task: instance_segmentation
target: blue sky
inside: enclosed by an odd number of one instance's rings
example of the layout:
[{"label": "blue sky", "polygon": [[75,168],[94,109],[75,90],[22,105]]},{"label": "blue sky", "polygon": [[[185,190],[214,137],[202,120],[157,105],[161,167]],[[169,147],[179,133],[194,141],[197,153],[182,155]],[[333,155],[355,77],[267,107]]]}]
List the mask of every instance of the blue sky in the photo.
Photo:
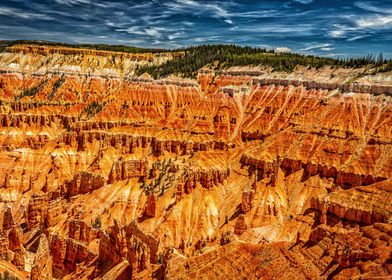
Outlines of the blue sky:
[{"label": "blue sky", "polygon": [[83,43],[98,43],[121,44],[145,47],[160,47],[171,48],[210,43],[230,43],[271,48],[289,49],[295,52],[339,57],[364,55],[368,53],[383,53],[385,57],[392,57],[392,1],[388,0],[379,1],[345,0],[296,0],[284,1],[276,0],[260,1],[173,0],[103,1],[99,0],[0,0],[0,39],[28,39]]}]

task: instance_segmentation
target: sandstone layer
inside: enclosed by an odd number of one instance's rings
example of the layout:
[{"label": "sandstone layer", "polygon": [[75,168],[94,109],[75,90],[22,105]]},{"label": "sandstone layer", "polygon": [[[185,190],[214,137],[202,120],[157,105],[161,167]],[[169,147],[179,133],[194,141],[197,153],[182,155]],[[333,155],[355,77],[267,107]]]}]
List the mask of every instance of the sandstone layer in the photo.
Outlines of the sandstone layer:
[{"label": "sandstone layer", "polygon": [[292,73],[272,72],[268,69],[236,68],[220,71],[201,69],[196,81],[175,77],[158,80],[134,76],[136,67],[161,63],[181,54],[175,53],[133,55],[100,51],[18,45],[0,54],[0,200],[1,206],[0,269],[22,279],[196,279],[381,279],[389,279],[392,271],[392,72],[372,76],[358,75],[359,70],[323,68],[319,71],[299,68]]}]

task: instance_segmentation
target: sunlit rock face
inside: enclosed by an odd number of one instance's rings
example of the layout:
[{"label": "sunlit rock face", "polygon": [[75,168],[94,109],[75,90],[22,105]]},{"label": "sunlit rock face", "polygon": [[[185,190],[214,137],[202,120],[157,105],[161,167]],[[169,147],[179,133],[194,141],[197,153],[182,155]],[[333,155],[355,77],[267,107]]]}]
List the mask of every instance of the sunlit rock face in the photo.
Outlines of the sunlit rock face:
[{"label": "sunlit rock face", "polygon": [[0,255],[9,272],[20,278],[109,279],[238,279],[242,278],[283,279],[322,279],[385,278],[391,274],[392,206],[392,130],[391,73],[360,78],[352,84],[357,70],[325,68],[317,71],[299,68],[292,73],[271,72],[267,69],[200,70],[197,80],[177,78],[158,80],[133,76],[137,65],[157,64],[172,58],[173,54],[149,54],[131,55],[106,52],[19,46],[0,54],[0,198],[2,213]]}]

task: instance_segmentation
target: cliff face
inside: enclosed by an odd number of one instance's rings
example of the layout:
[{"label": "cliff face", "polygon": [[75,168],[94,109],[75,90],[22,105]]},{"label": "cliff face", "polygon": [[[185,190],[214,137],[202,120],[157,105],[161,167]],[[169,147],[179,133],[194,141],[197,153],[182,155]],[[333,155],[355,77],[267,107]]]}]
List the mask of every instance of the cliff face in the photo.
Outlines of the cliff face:
[{"label": "cliff face", "polygon": [[[392,122],[391,73],[359,78],[356,70],[326,68],[316,71],[300,68],[292,73],[273,73],[264,69],[233,69],[217,72],[202,68],[196,81],[177,78],[158,80],[132,76],[138,66],[161,63],[179,54],[126,54],[62,48],[16,46],[0,55],[0,208],[2,212],[0,251],[2,262],[14,276],[36,279],[64,278],[69,279],[130,279],[164,277],[168,279],[213,278],[225,279],[252,278],[341,279],[386,277],[392,274],[391,262],[392,178]],[[331,71],[338,73],[332,79]]]}]

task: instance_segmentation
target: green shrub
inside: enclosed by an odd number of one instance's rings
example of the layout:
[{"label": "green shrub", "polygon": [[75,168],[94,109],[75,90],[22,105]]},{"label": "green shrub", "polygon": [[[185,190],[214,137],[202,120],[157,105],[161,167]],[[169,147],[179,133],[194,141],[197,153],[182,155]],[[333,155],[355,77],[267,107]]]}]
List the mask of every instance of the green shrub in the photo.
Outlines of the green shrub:
[{"label": "green shrub", "polygon": [[93,223],[92,221],[92,227],[96,229],[100,229],[101,227],[101,221],[100,217],[97,217],[94,221]]},{"label": "green shrub", "polygon": [[84,110],[84,112],[89,118],[94,116],[95,115],[103,109],[103,105],[95,101],[94,101],[88,105]]}]

